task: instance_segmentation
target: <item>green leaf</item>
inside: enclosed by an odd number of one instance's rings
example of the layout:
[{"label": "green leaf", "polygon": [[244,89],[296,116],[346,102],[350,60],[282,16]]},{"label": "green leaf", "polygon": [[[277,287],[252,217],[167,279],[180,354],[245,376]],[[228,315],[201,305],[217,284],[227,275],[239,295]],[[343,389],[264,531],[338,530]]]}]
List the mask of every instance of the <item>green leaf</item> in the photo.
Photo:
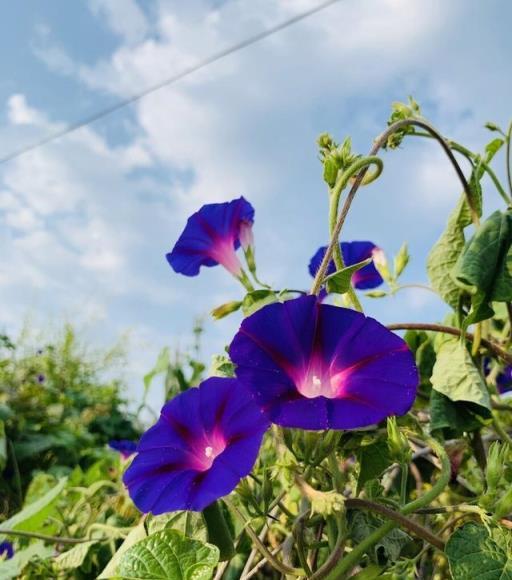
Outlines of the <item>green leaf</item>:
[{"label": "green leaf", "polygon": [[170,350],[168,347],[164,347],[160,352],[158,356],[157,360],[153,369],[145,375],[143,379],[144,387],[144,401],[146,397],[152,381],[154,378],[156,376],[167,371],[170,364]]},{"label": "green leaf", "polygon": [[226,377],[230,378],[235,376],[235,369],[234,365],[231,361],[228,356],[224,355],[213,355],[209,371],[207,376]]},{"label": "green leaf", "polygon": [[[380,565],[387,565],[398,560],[403,549],[407,543],[411,540],[410,536],[398,528],[395,528],[376,543],[368,553],[373,562]],[[355,511],[351,518],[350,531],[350,535],[355,543],[359,543],[366,538],[373,532],[383,524],[383,520],[375,515],[359,511]]]},{"label": "green leaf", "polygon": [[439,347],[431,379],[432,387],[437,391],[455,402],[462,401],[473,403],[491,410],[490,396],[486,384],[477,368],[476,368],[466,347],[459,339],[450,337],[445,340]]},{"label": "green leaf", "polygon": [[29,531],[37,531],[44,522],[52,510],[53,506],[57,499],[64,489],[67,482],[67,478],[62,478],[57,485],[50,490],[41,498],[29,504],[9,519],[0,524],[0,535],[3,529],[11,529]]},{"label": "green leaf", "polygon": [[136,580],[209,580],[212,576],[219,559],[219,550],[214,546],[190,539],[175,530],[163,530],[152,535],[139,542],[126,551],[120,562],[117,573],[124,578]]},{"label": "green leaf", "polygon": [[490,318],[494,313],[492,302],[507,302],[512,300],[512,256],[507,260],[512,243],[512,211],[502,212],[496,211],[483,223],[469,242],[460,256],[454,268],[453,275],[456,284],[471,295],[471,310],[464,322],[465,329],[471,324]]},{"label": "green leaf", "polygon": [[129,549],[140,541],[147,537],[144,521],[141,521],[141,523],[132,529],[110,561],[98,577],[98,580],[104,580],[116,577],[117,575],[117,569],[123,556]]},{"label": "green leaf", "polygon": [[22,550],[18,550],[10,560],[0,561],[0,578],[3,580],[8,580],[19,577],[29,562],[33,562],[36,560],[44,560],[51,557],[54,553],[54,547],[47,547],[42,541],[38,541],[31,544],[26,548]]},{"label": "green leaf", "polygon": [[3,470],[7,462],[7,438],[6,440],[4,421],[0,420],[0,474]]},{"label": "green leaf", "polygon": [[448,559],[453,580],[467,580],[472,578],[490,580],[512,580],[512,561],[509,550],[505,551],[502,541],[496,542],[490,534],[485,526],[469,523],[457,529],[452,535],[447,543],[445,551]]},{"label": "green leaf", "polygon": [[471,216],[464,194],[451,216],[443,233],[430,252],[427,259],[427,271],[432,288],[437,292],[446,303],[454,309],[458,308],[459,299],[461,291],[451,276],[451,272],[455,266],[460,255],[464,251],[465,242],[464,229],[471,224]]},{"label": "green leaf", "polygon": [[492,414],[490,410],[479,405],[462,401],[458,402],[453,402],[446,396],[432,388],[430,402],[431,419],[430,428],[432,432],[441,431],[445,438],[455,438],[460,437],[463,433],[477,430],[488,424],[492,421]]},{"label": "green leaf", "polygon": [[93,541],[78,544],[67,551],[59,555],[54,561],[58,569],[75,569],[81,566],[86,558],[90,548],[99,542]]},{"label": "green leaf", "polygon": [[231,301],[220,306],[216,308],[211,311],[211,315],[214,319],[218,320],[223,318],[234,312],[238,311],[242,306],[242,301]]},{"label": "green leaf", "polygon": [[277,295],[275,291],[266,289],[260,289],[247,293],[242,304],[242,309],[245,316],[248,316],[254,313],[258,310],[267,305],[278,301]]},{"label": "green leaf", "polygon": [[364,486],[366,482],[379,477],[385,469],[391,465],[393,461],[390,455],[388,445],[386,441],[380,440],[372,444],[360,447],[357,452],[357,456],[360,466],[359,476],[357,482],[357,493],[359,493]]},{"label": "green leaf", "polygon": [[178,531],[191,538],[203,542],[207,542],[207,531],[203,517],[200,513],[185,511],[171,513],[152,517],[149,521],[148,528],[149,535],[167,529],[172,529]]},{"label": "green leaf", "polygon": [[354,273],[372,262],[372,258],[369,258],[360,262],[343,268],[328,276],[324,279],[329,293],[333,293],[344,294],[349,290],[352,276]]},{"label": "green leaf", "polygon": [[505,143],[504,139],[500,138],[495,138],[490,142],[486,145],[485,150],[487,155],[486,158],[486,162],[489,162],[501,148]]}]

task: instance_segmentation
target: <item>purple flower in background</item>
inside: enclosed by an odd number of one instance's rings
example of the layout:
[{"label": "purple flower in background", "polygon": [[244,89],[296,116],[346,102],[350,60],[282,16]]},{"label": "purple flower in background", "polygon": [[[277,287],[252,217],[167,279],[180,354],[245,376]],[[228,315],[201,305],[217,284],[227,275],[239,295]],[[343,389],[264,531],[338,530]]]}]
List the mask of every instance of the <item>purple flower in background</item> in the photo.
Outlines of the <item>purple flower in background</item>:
[{"label": "purple flower in background", "polygon": [[14,549],[12,544],[8,541],[4,541],[0,543],[0,561],[3,557],[3,559],[9,559],[13,557],[14,553]]},{"label": "purple flower in background", "polygon": [[179,510],[189,510],[200,511],[219,498],[230,493],[242,478],[249,474],[256,460],[263,436],[269,425],[264,413],[253,401],[251,396],[237,379],[219,378],[209,378],[198,387],[189,389],[165,404],[157,423],[143,435],[137,449],[137,455],[125,473],[124,481],[134,502],[141,511],[157,514]]},{"label": "purple flower in background", "polygon": [[119,452],[124,459],[126,459],[136,452],[137,446],[136,442],[131,440],[109,440],[108,444],[110,448]]},{"label": "purple flower in background", "polygon": [[38,374],[37,378],[37,382],[40,384],[44,383],[45,381],[45,375],[43,374]]},{"label": "purple flower in background", "polygon": [[[340,245],[342,255],[345,266],[349,266],[360,262],[372,257],[374,253],[380,249],[372,242],[366,241],[341,242]],[[362,290],[376,288],[384,281],[372,262],[354,273],[352,276],[352,281],[355,288]],[[327,245],[318,249],[312,258],[309,264],[309,272],[314,278],[327,250]],[[336,269],[333,259],[328,264],[327,275],[334,273]]]},{"label": "purple flower in background", "polygon": [[[512,391],[512,365],[506,365],[496,376],[496,385],[499,393],[503,394]],[[487,377],[491,370],[491,360],[488,358],[484,358],[484,373]]]},{"label": "purple flower in background", "polygon": [[304,296],[287,302],[268,305],[244,320],[229,349],[231,359],[236,366],[236,374],[240,381],[247,386],[273,422],[283,426],[315,430],[328,429],[353,429],[375,424],[389,416],[405,414],[413,404],[419,379],[414,359],[404,340],[387,329],[375,320],[353,310],[322,304],[313,296]]},{"label": "purple flower in background", "polygon": [[241,246],[246,249],[253,243],[252,232],[252,226],[254,219],[254,210],[251,204],[241,197],[230,202],[210,204],[204,205],[188,219],[186,226],[171,252],[166,255],[168,262],[176,272],[189,276],[197,275],[201,266],[209,267],[221,264],[232,274],[237,277],[242,274],[242,268],[235,251]]}]

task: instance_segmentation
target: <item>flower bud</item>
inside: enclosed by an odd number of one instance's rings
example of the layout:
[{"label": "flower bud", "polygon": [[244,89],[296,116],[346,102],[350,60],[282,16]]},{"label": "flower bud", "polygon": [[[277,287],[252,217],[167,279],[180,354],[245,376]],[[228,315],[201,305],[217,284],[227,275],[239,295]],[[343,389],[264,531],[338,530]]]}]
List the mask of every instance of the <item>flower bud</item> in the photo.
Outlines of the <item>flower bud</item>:
[{"label": "flower bud", "polygon": [[408,463],[412,460],[412,455],[408,440],[399,428],[396,421],[396,417],[388,417],[387,422],[388,446],[391,457],[401,464]]},{"label": "flower bud", "polygon": [[494,132],[497,131],[501,132],[501,130],[499,126],[493,122],[487,122],[485,125],[485,127],[489,130]]},{"label": "flower bud", "polygon": [[374,264],[376,268],[382,277],[386,282],[390,282],[392,278],[391,274],[389,270],[386,256],[384,252],[381,248],[376,247],[372,252],[372,256]]},{"label": "flower bud", "polygon": [[508,444],[503,444],[497,441],[491,444],[489,448],[486,471],[487,492],[492,493],[495,491],[502,477],[506,458],[509,452],[509,448]]},{"label": "flower bud", "polygon": [[242,302],[238,301],[231,301],[220,306],[212,310],[211,313],[212,317],[217,320],[221,319],[230,314],[240,309]]},{"label": "flower bud", "polygon": [[394,259],[394,276],[396,280],[404,270],[408,263],[410,258],[407,243],[404,243],[401,247],[398,253]]}]

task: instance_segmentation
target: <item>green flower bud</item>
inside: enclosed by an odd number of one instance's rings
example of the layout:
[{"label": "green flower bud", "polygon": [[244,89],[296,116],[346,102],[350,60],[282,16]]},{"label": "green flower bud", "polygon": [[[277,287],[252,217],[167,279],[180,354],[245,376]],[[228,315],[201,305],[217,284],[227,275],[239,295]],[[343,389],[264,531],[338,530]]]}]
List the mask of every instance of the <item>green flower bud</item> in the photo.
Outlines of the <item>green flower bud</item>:
[{"label": "green flower bud", "polygon": [[504,464],[510,449],[508,444],[503,444],[498,441],[491,443],[490,447],[489,447],[486,472],[487,493],[494,493],[502,477]]},{"label": "green flower bud", "polygon": [[230,314],[240,309],[242,305],[242,301],[233,301],[224,304],[212,310],[211,313],[212,317],[217,320],[221,319]]},{"label": "green flower bud", "polygon": [[388,417],[387,422],[387,430],[388,438],[387,442],[391,457],[401,464],[409,464],[412,458],[412,454],[408,440],[399,428],[396,421],[396,417]]},{"label": "green flower bud", "polygon": [[401,274],[404,270],[408,263],[410,259],[410,255],[409,255],[407,243],[404,243],[399,250],[397,254],[394,259],[394,278],[397,279]]},{"label": "green flower bud", "polygon": [[365,296],[372,298],[382,298],[386,296],[387,296],[387,292],[378,290],[374,290],[376,291],[370,291],[365,293]]},{"label": "green flower bud", "polygon": [[484,127],[491,131],[496,132],[502,132],[499,126],[493,122],[487,122]]},{"label": "green flower bud", "polygon": [[512,488],[511,486],[495,504],[494,515],[495,519],[500,519],[508,515],[512,512]]}]

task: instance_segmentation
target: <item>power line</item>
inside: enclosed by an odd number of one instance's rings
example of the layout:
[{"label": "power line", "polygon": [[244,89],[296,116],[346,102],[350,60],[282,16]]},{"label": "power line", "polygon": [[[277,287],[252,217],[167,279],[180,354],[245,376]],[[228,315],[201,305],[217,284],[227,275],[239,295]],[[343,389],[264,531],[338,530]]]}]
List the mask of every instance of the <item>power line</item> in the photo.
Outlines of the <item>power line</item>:
[{"label": "power line", "polygon": [[188,76],[238,51],[246,48],[317,13],[338,2],[340,0],[327,0],[312,8],[296,15],[274,26],[264,30],[240,42],[218,52],[166,79],[147,88],[142,91],[131,96],[50,134],[35,142],[10,153],[0,159],[0,165],[64,136],[105,117],[121,109],[166,86],[171,85]]}]

